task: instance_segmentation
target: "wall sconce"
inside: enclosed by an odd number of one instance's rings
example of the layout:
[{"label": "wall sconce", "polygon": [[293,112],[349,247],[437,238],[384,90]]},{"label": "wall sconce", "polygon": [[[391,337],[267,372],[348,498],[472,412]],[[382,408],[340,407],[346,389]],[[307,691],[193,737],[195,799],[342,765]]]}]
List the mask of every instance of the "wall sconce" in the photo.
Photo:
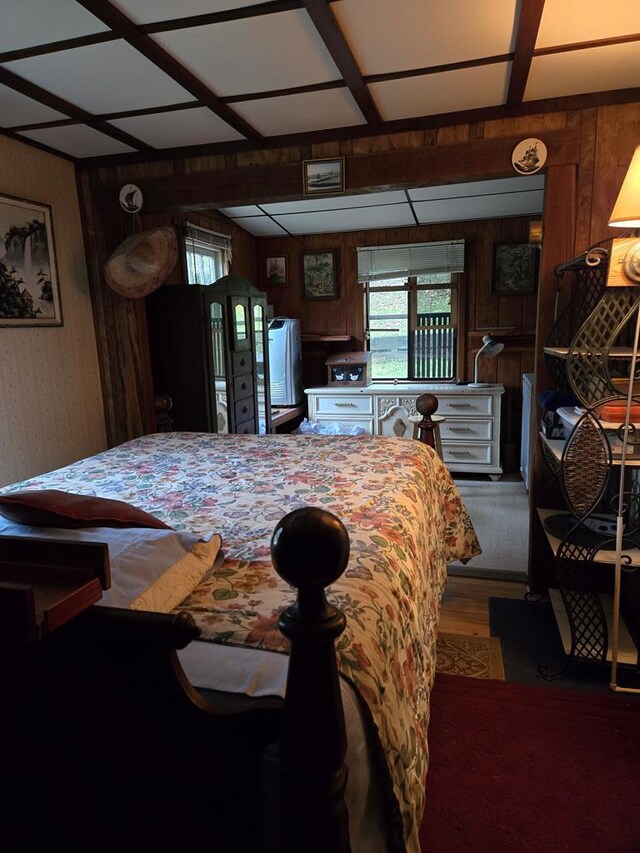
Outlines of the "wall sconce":
[{"label": "wall sconce", "polygon": [[474,362],[474,381],[469,383],[469,387],[489,387],[492,383],[482,382],[478,382],[478,361],[480,354],[490,358],[497,356],[504,348],[504,343],[496,342],[489,334],[483,337],[483,346],[477,351]]}]

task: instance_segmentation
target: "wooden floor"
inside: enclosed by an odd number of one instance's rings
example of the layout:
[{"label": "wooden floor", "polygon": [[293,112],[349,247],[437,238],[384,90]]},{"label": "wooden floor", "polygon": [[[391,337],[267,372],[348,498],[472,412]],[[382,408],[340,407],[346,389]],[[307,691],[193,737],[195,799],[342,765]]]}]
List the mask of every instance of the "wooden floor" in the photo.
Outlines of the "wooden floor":
[{"label": "wooden floor", "polygon": [[450,575],[442,602],[439,629],[442,633],[484,637],[490,637],[488,607],[488,600],[492,597],[514,598],[523,599],[526,589],[524,583],[452,576]]}]

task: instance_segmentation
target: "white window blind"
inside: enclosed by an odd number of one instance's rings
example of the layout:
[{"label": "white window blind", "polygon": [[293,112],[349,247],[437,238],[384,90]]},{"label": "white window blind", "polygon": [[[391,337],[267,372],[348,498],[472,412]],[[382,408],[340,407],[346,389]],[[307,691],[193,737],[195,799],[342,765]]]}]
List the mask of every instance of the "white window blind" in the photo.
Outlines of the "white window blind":
[{"label": "white window blind", "polygon": [[438,273],[455,273],[464,271],[464,240],[416,244],[394,245],[365,248],[358,248],[358,280],[362,282]]}]

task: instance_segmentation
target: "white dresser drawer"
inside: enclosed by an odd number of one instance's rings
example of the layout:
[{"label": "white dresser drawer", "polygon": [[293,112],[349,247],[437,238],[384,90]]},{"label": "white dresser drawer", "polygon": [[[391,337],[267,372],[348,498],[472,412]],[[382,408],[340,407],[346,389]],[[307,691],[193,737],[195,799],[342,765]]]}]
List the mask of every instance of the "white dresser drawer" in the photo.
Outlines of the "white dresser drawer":
[{"label": "white dresser drawer", "polygon": [[493,443],[487,443],[462,444],[447,443],[443,443],[443,454],[444,462],[452,467],[456,465],[464,466],[473,465],[480,465],[491,466],[493,463]]},{"label": "white dresser drawer", "polygon": [[334,417],[341,415],[357,415],[361,414],[372,415],[373,411],[372,396],[370,394],[360,396],[354,395],[350,396],[346,395],[317,395],[315,398],[315,411],[316,415],[330,415]]},{"label": "white dresser drawer", "polygon": [[465,441],[491,441],[493,437],[492,432],[493,421],[489,420],[469,419],[462,419],[456,420],[452,417],[446,419],[440,423],[440,433],[442,441],[452,440]]},{"label": "white dresser drawer", "polygon": [[490,395],[474,395],[464,396],[462,395],[452,396],[443,395],[438,397],[439,406],[438,404],[437,414],[444,416],[449,416],[458,415],[466,417],[471,417],[475,415],[493,416],[493,397]]}]

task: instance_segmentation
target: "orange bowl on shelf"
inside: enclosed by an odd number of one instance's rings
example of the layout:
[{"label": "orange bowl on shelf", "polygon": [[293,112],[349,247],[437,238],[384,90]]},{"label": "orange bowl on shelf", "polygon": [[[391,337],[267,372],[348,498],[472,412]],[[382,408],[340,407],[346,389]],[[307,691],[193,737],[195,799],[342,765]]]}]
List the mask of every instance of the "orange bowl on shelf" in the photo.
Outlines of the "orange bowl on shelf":
[{"label": "orange bowl on shelf", "polygon": [[[598,407],[596,411],[597,416],[600,420],[615,423],[625,423],[627,404],[612,403],[610,404],[604,404]],[[640,421],[640,405],[631,405],[630,412],[630,418],[631,422],[636,422]]]}]

